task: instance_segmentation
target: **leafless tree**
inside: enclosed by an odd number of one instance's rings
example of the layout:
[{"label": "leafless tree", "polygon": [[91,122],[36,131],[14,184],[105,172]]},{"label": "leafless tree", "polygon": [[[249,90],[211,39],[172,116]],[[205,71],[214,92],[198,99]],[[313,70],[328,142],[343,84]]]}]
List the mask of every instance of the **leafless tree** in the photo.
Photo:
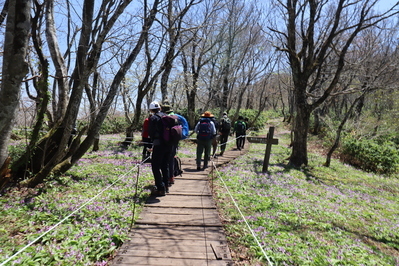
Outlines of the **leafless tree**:
[{"label": "leafless tree", "polygon": [[[66,171],[80,159],[93,143],[108,112],[118,92],[120,84],[141,50],[150,28],[155,20],[160,1],[154,1],[148,13],[144,14],[140,31],[133,47],[112,79],[112,83],[101,104],[96,109],[87,129],[87,137],[81,142],[77,140],[69,144],[70,134],[79,112],[84,90],[90,98],[97,89],[97,77],[96,71],[102,63],[107,61],[104,51],[107,38],[115,28],[115,24],[124,12],[131,1],[118,1],[114,2],[106,1],[101,2],[98,14],[94,14],[95,0],[85,0],[83,4],[81,29],[79,33],[79,41],[76,57],[76,63],[71,75],[69,75],[69,85],[71,92],[69,96],[67,107],[63,116],[37,144],[13,164],[15,180],[24,176],[28,177],[20,185],[34,186],[41,182],[51,173],[61,173]],[[63,75],[59,78],[65,79],[64,65],[58,57],[62,54],[54,51],[52,59],[60,63],[58,75]],[[58,83],[58,86],[66,86],[66,82]],[[146,6],[147,1],[143,1]]]},{"label": "leafless tree", "polygon": [[196,102],[198,89],[200,80],[200,76],[204,67],[212,62],[214,55],[212,52],[219,41],[219,39],[214,33],[218,27],[218,14],[225,4],[222,1],[214,0],[209,1],[204,1],[202,7],[191,12],[191,16],[187,23],[192,25],[190,31],[186,31],[181,40],[183,49],[181,51],[181,63],[183,70],[183,77],[184,85],[183,85],[187,100],[187,108],[188,122],[192,128],[195,124]]},{"label": "leafless tree", "polygon": [[330,166],[331,158],[334,151],[338,148],[341,134],[347,121],[352,118],[358,121],[368,97],[374,97],[372,104],[380,106],[379,110],[374,109],[374,113],[375,121],[372,133],[376,135],[383,113],[390,108],[381,103],[390,99],[379,99],[375,97],[376,93],[388,92],[397,87],[399,74],[398,51],[396,47],[397,32],[394,21],[385,21],[380,28],[370,28],[363,31],[348,53],[347,59],[347,63],[343,71],[341,80],[339,84],[348,88],[344,90],[345,94],[338,92],[335,98],[349,103],[349,108],[342,108],[342,103],[334,113],[343,114],[339,127],[336,130],[336,136],[333,144],[326,157],[325,166]]},{"label": "leafless tree", "polygon": [[[310,116],[313,110],[319,106],[336,92],[345,64],[345,59],[351,46],[357,39],[359,34],[366,29],[377,26],[382,21],[398,13],[395,9],[399,3],[394,4],[392,8],[382,13],[376,13],[375,9],[377,1],[366,0],[362,1],[354,0],[323,1],[309,0],[279,0],[274,8],[279,10],[283,20],[277,20],[269,27],[275,34],[275,42],[278,49],[286,53],[291,70],[294,88],[294,108],[292,152],[290,158],[290,164],[297,167],[308,164],[307,147],[307,136],[309,129]],[[281,21],[285,28],[277,25]],[[328,73],[328,79],[322,78]]]},{"label": "leafless tree", "polygon": [[183,6],[180,5],[183,4],[179,1],[168,0],[166,15],[166,21],[163,25],[167,34],[168,43],[164,58],[163,65],[164,70],[161,77],[160,86],[161,91],[162,95],[162,101],[168,100],[168,92],[167,90],[169,77],[172,70],[174,60],[178,54],[177,48],[183,30],[188,30],[182,28],[183,24],[184,18],[188,12],[193,6],[197,5],[204,0],[195,0],[183,1],[185,2]]}]

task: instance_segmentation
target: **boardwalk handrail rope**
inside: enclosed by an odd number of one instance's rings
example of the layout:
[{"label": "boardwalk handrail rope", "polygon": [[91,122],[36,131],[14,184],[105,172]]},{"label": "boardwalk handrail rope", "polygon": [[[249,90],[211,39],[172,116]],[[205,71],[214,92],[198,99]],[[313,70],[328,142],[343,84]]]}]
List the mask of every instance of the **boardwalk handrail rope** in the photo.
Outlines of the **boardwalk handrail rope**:
[{"label": "boardwalk handrail rope", "polygon": [[238,211],[244,221],[251,233],[254,239],[261,250],[267,261],[270,266],[273,266],[273,264],[267,255],[256,236],[254,232],[250,226],[247,220],[240,209],[236,201],[232,195],[230,191],[227,186],[227,185],[217,169],[216,166],[212,160],[213,167],[216,172],[218,177],[219,177],[223,184],[227,192],[232,200],[234,205]]},{"label": "boardwalk handrail rope", "polygon": [[136,207],[136,200],[138,188],[138,183],[140,172],[140,167],[137,167],[136,183],[135,188],[135,193],[133,197],[133,205],[132,214],[131,223],[129,228],[129,232],[131,230],[133,226],[135,213]]},{"label": "boardwalk handrail rope", "polygon": [[43,237],[60,225],[69,218],[76,213],[86,206],[106,191],[112,187],[123,178],[131,172],[132,172],[135,167],[138,167],[138,165],[133,166],[129,171],[122,175],[116,180],[108,186],[102,190],[96,195],[90,199],[88,200],[75,210],[61,220],[56,224],[51,227],[45,232],[43,233],[24,247],[0,264],[0,266],[2,266],[6,264],[6,263],[10,261],[18,255],[34,244]]},{"label": "boardwalk handrail rope", "polygon": [[[206,261],[208,266],[209,265],[209,261],[208,252],[207,253],[208,248],[207,246],[208,244],[206,230],[206,226],[203,226],[203,229],[205,241],[204,243],[205,247]],[[203,196],[205,188],[205,186],[204,186],[201,192],[201,198],[200,196],[201,202],[202,216],[203,224],[205,224],[205,215],[204,211]]]},{"label": "boardwalk handrail rope", "polygon": [[251,132],[250,131],[245,135],[241,135],[237,137],[231,138],[227,142],[218,144],[217,146],[219,146],[219,147],[223,145],[227,145],[227,143],[235,141],[240,138],[245,138],[249,136]]}]

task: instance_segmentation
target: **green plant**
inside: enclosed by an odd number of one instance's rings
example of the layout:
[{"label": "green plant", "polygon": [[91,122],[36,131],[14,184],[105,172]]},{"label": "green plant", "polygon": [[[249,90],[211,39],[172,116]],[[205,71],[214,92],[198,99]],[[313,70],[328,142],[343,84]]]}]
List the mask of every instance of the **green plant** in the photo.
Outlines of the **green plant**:
[{"label": "green plant", "polygon": [[364,170],[384,174],[393,174],[398,172],[399,168],[399,153],[397,149],[397,145],[391,141],[381,141],[370,139],[357,139],[354,137],[344,138],[341,152],[343,160]]},{"label": "green plant", "polygon": [[[220,170],[220,177],[215,180],[219,207],[226,222],[226,229],[231,246],[235,252],[247,249],[246,257],[251,261],[247,265],[268,265],[262,249],[275,265],[397,265],[399,236],[396,229],[398,210],[398,179],[379,176],[367,173],[333,159],[330,167],[323,167],[324,158],[318,154],[310,154],[309,166],[302,169],[290,168],[287,164],[287,146],[289,134],[275,136],[279,139],[279,145],[273,146],[269,167],[269,173],[261,173],[262,164],[257,163],[263,160],[264,146],[252,144],[249,152]],[[230,199],[231,194],[244,217],[241,217]],[[248,230],[247,223],[253,231],[260,244],[259,246]]]}]

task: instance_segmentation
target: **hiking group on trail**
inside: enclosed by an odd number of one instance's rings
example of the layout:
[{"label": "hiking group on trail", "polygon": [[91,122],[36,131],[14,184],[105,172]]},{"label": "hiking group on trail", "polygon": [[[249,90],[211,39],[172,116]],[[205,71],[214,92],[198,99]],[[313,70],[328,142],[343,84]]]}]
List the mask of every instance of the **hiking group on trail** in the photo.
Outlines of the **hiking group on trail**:
[{"label": "hiking group on trail", "polygon": [[[151,195],[156,196],[164,196],[169,192],[169,188],[175,181],[175,177],[182,174],[180,159],[176,155],[180,139],[185,139],[195,133],[197,145],[196,152],[196,166],[198,171],[206,169],[211,158],[216,158],[216,152],[219,141],[220,143],[220,152],[219,156],[223,156],[231,129],[233,129],[231,134],[236,133],[236,141],[237,149],[240,150],[244,147],[247,125],[241,115],[232,128],[231,122],[225,111],[222,118],[219,123],[211,112],[205,111],[201,116],[192,133],[189,135],[189,126],[187,120],[181,115],[175,113],[172,107],[169,103],[160,104],[156,101],[152,101],[149,106],[150,114],[145,120],[143,124],[142,136],[143,152],[143,161],[148,160],[151,155],[151,167],[155,184],[151,191]],[[203,160],[203,168],[200,167]]]}]

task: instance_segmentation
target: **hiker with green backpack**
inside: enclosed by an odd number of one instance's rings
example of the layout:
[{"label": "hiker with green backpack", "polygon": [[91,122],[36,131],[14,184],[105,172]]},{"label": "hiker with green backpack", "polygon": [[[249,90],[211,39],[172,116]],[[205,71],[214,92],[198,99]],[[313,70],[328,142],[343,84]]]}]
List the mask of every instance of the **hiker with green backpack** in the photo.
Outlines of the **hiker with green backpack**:
[{"label": "hiker with green backpack", "polygon": [[236,145],[238,150],[240,150],[244,148],[244,147],[246,132],[247,127],[243,117],[241,116],[239,116],[237,121],[234,124],[234,126],[232,134],[236,133]]}]

